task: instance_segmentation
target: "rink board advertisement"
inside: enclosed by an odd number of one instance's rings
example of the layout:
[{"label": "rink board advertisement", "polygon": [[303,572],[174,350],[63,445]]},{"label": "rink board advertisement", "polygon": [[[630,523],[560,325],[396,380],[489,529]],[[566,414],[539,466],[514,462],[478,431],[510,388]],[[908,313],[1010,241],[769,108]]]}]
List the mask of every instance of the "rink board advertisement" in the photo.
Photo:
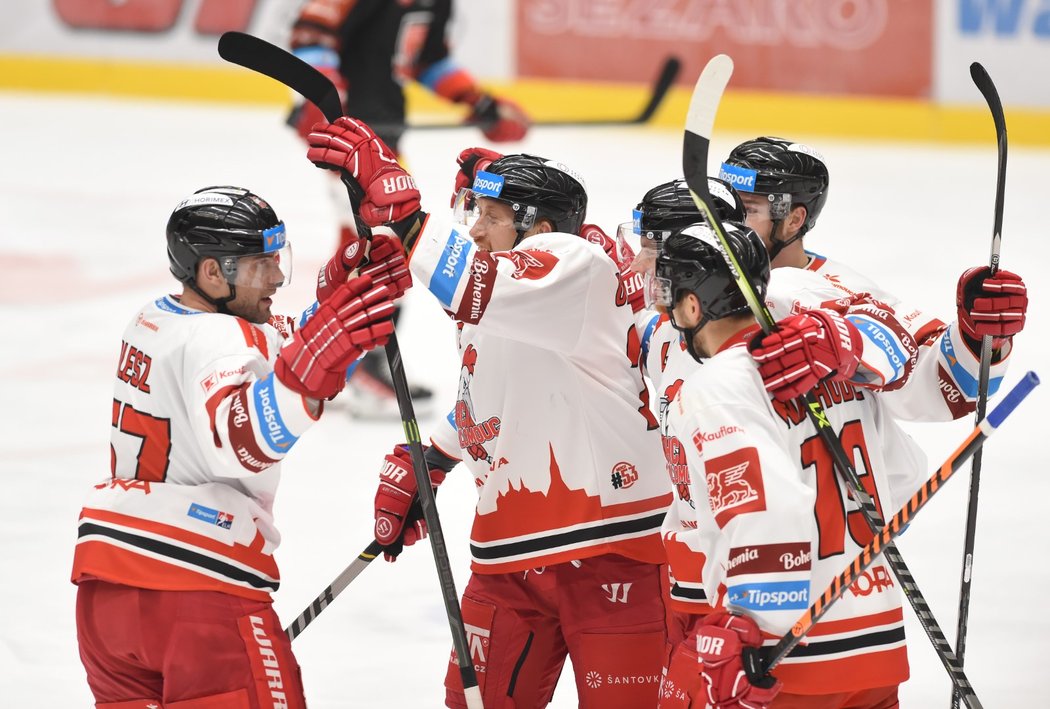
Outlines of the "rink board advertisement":
[{"label": "rink board advertisement", "polygon": [[[510,92],[539,119],[611,114],[623,105],[644,103],[646,90],[666,56],[677,55],[684,63],[677,83],[653,123],[680,126],[690,89],[706,60],[715,53],[729,53],[736,65],[722,117],[778,114],[786,131],[796,126],[823,134],[910,138],[967,141],[985,133],[985,107],[968,74],[971,61],[982,61],[995,82],[1008,113],[1013,141],[1045,144],[1050,141],[1050,81],[1040,81],[1037,69],[1050,65],[1050,0],[518,0],[457,0],[450,29],[453,56],[489,86]],[[302,0],[25,0],[0,3],[0,89],[66,91],[160,98],[266,103],[290,102],[289,92],[271,81],[220,61],[216,51],[217,37],[227,29],[243,30],[283,46]],[[407,87],[412,112],[459,120],[461,114],[414,85]]]},{"label": "rink board advertisement", "polygon": [[681,0],[642,2],[627,0],[541,0],[518,3],[518,72],[522,76],[645,81],[671,50],[683,59],[682,81],[691,84],[708,58],[720,52],[734,58],[733,87],[742,89],[920,98],[931,96],[933,0],[812,0],[780,3],[772,0]]}]

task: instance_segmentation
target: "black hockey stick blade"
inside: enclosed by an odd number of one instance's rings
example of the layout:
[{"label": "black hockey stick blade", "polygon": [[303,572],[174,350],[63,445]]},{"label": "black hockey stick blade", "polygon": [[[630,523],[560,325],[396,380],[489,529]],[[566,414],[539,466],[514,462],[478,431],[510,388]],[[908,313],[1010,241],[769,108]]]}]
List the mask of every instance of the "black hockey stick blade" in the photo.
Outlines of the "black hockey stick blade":
[{"label": "black hockey stick blade", "polygon": [[227,61],[267,76],[292,89],[317,106],[328,120],[332,121],[344,114],[337,91],[331,81],[315,68],[287,51],[260,38],[242,32],[228,31],[219,37],[218,54]]},{"label": "black hockey stick blade", "polygon": [[678,75],[681,68],[681,62],[677,57],[671,56],[666,59],[656,80],[652,85],[649,100],[640,113],[633,118],[617,119],[575,119],[536,121],[531,125],[541,127],[552,127],[636,125],[647,123],[653,116],[663,101]]},{"label": "black hockey stick blade", "polygon": [[[672,55],[665,60],[658,75],[650,90],[650,98],[639,114],[632,117],[618,118],[593,118],[539,120],[531,122],[530,127],[588,127],[640,125],[648,122],[659,108],[681,70],[681,61]],[[393,130],[441,130],[480,127],[479,122],[445,123],[429,124],[370,124],[376,131]]]},{"label": "black hockey stick blade", "polygon": [[1003,214],[1004,210],[1006,166],[1007,162],[1007,133],[1004,110],[997,90],[991,78],[983,66],[978,62],[973,62],[970,67],[971,78],[985,99],[992,116],[997,140],[998,163],[993,232],[992,249],[990,264],[993,273],[998,270]]}]

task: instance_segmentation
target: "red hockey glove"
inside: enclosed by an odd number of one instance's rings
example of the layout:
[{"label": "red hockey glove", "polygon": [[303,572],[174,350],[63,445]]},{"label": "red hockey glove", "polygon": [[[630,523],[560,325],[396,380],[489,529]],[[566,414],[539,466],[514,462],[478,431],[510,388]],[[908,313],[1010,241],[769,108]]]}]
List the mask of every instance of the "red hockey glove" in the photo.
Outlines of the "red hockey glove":
[{"label": "red hockey glove", "polygon": [[353,279],[338,288],[318,309],[306,324],[285,341],[275,362],[275,375],[287,387],[305,396],[316,399],[330,399],[344,387],[346,367],[366,351],[385,344],[393,330],[392,317],[394,310],[390,289],[386,287],[373,287],[371,279],[365,276]]},{"label": "red hockey glove", "polygon": [[[1025,323],[1028,300],[1026,287],[1021,277],[1009,271],[999,270],[991,277],[989,267],[975,267],[964,272],[959,279],[957,290],[958,319],[962,333],[969,339],[976,342],[975,353],[980,351],[980,339],[987,334],[993,337],[993,348],[1002,348],[1010,338],[1022,330]],[[968,342],[973,348],[974,342]]]},{"label": "red hockey glove", "polygon": [[779,401],[789,401],[809,391],[820,381],[828,377],[844,380],[852,376],[859,364],[863,346],[860,334],[854,325],[836,313],[825,310],[811,310],[785,318],[777,323],[778,329],[768,335],[755,338],[751,344],[751,354],[759,365],[759,370],[766,388]]},{"label": "red hockey glove", "polygon": [[358,275],[370,276],[373,286],[390,286],[392,301],[400,298],[412,285],[411,277],[400,242],[396,238],[381,234],[374,234],[369,241],[353,235],[342,244],[337,252],[319,272],[316,293],[316,297],[319,303],[325,302],[339,286],[346,282],[365,256],[366,250],[369,264],[361,268]]},{"label": "red hockey glove", "polygon": [[[288,118],[287,123],[294,128],[300,137],[306,140],[314,125],[321,122],[326,122],[326,118],[318,107],[312,101],[303,101],[294,107]],[[348,86],[346,80],[334,66],[317,66],[316,68],[330,80],[337,90],[341,105],[345,107]]]},{"label": "red hockey glove", "polygon": [[487,139],[496,142],[505,142],[522,140],[526,134],[530,124],[529,120],[523,109],[516,103],[507,99],[496,97],[490,94],[481,94],[472,105],[472,110],[467,119],[468,123],[478,125]]},{"label": "red hockey glove", "polygon": [[371,239],[368,255],[369,264],[361,268],[360,273],[370,277],[376,286],[387,286],[392,292],[391,299],[399,299],[412,285],[412,280],[405,257],[405,252],[399,240],[392,236],[375,233]]},{"label": "red hockey glove", "polygon": [[782,687],[782,683],[771,675],[751,677],[745,669],[744,653],[756,653],[761,646],[761,632],[753,620],[746,616],[730,614],[724,611],[716,611],[703,618],[696,636],[698,656],[702,666],[702,675],[709,705],[717,709],[763,709],[769,706]]},{"label": "red hockey glove", "polygon": [[627,243],[609,236],[598,226],[591,224],[584,224],[580,231],[580,237],[601,247],[617,267],[627,302],[635,314],[645,307],[644,298],[644,274],[632,271],[631,266],[635,258],[635,254],[632,248]]},{"label": "red hockey glove", "polygon": [[501,153],[478,147],[464,149],[459,155],[457,161],[459,168],[455,180],[455,185],[450,206],[455,206],[456,197],[461,189],[472,187],[477,172],[487,170],[491,163],[503,157]]},{"label": "red hockey glove", "polygon": [[[323,303],[332,295],[339,286],[347,282],[350,275],[362,260],[368,247],[368,242],[360,237],[349,228],[344,228],[340,245],[337,251],[327,263],[319,271],[315,294],[318,302]],[[373,279],[375,285],[384,285],[386,284],[377,282]]]},{"label": "red hockey glove", "polygon": [[341,172],[353,195],[355,202],[359,203],[358,214],[365,224],[372,227],[405,221],[421,211],[420,196],[413,179],[399,164],[395,153],[364,123],[351,117],[341,117],[331,124],[317,123],[307,137],[309,146],[308,157],[316,166]]},{"label": "red hockey glove", "polygon": [[[428,531],[417,497],[417,487],[410,453],[406,445],[399,445],[386,457],[379,476],[380,480],[375,499],[375,520],[374,535],[376,540],[385,547],[384,552],[387,561],[394,561],[404,546],[410,546],[427,536]],[[428,459],[427,463],[431,482],[435,489],[442,483],[447,471]],[[435,450],[427,447],[427,452]]]}]

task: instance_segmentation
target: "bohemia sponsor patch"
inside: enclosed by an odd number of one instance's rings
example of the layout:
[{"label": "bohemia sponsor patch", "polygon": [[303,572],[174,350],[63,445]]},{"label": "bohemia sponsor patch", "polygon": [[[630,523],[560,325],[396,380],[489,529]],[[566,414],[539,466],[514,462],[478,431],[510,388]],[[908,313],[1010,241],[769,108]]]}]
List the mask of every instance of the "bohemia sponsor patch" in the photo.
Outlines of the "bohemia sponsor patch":
[{"label": "bohemia sponsor patch", "polygon": [[475,254],[471,267],[465,290],[459,306],[456,312],[456,319],[469,324],[477,324],[481,319],[491,298],[497,270],[495,260],[490,254],[480,252]]},{"label": "bohemia sponsor patch", "polygon": [[727,576],[750,574],[777,573],[792,571],[809,570],[811,566],[811,544],[807,542],[794,542],[790,543],[745,546],[731,548],[725,566]]},{"label": "bohemia sponsor patch", "polygon": [[705,473],[710,507],[718,525],[723,528],[735,515],[766,510],[760,463],[757,448],[748,447],[723,456],[708,459],[705,463]]}]

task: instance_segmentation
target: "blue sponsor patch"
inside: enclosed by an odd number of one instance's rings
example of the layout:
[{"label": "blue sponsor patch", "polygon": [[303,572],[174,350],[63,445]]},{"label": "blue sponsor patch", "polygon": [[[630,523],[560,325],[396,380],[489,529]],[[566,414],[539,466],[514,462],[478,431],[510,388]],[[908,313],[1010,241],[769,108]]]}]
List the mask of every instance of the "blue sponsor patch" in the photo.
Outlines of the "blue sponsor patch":
[{"label": "blue sponsor patch", "polygon": [[882,351],[893,368],[895,374],[892,381],[899,379],[903,373],[906,363],[909,358],[897,337],[879,323],[869,318],[859,315],[852,315],[845,318],[850,322],[855,325],[863,337]]},{"label": "blue sponsor patch", "polygon": [[460,283],[464,277],[467,263],[471,260],[471,254],[476,247],[471,239],[460,235],[454,228],[450,233],[446,243],[438,257],[436,266],[429,283],[428,288],[445,308],[451,308],[453,299]]},{"label": "blue sponsor patch", "polygon": [[263,240],[264,252],[268,253],[279,250],[285,246],[286,240],[286,232],[284,223],[282,222],[277,225],[263,231]]},{"label": "blue sponsor patch", "polygon": [[224,529],[231,529],[234,517],[232,514],[200,505],[196,503],[192,503],[187,513],[187,516]]},{"label": "blue sponsor patch", "polygon": [[156,300],[154,304],[158,309],[175,314],[186,315],[193,315],[202,314],[202,311],[189,310],[182,307],[175,301],[168,296],[164,296]]},{"label": "blue sponsor patch", "polygon": [[303,311],[298,322],[297,328],[302,328],[317,311],[319,308],[319,302],[314,300],[314,303]]},{"label": "blue sponsor patch", "polygon": [[642,235],[641,221],[643,216],[643,212],[635,208],[632,212],[632,230],[634,234]]},{"label": "blue sponsor patch", "polygon": [[277,405],[273,382],[273,373],[271,372],[263,379],[258,380],[253,387],[253,395],[254,407],[259,427],[270,448],[278,454],[285,454],[297,440],[286,427],[281,416]]},{"label": "blue sponsor patch", "polygon": [[458,431],[458,429],[455,418],[455,409],[453,408],[449,413],[447,417],[448,422],[453,429]]},{"label": "blue sponsor patch", "polygon": [[[954,349],[952,338],[955,334],[956,325],[953,323],[941,338],[940,349],[943,361],[959,388],[968,399],[976,399],[978,395],[978,380],[959,361]],[[993,396],[997,391],[1002,381],[1002,377],[989,378],[988,394]]]},{"label": "blue sponsor patch", "polygon": [[503,176],[479,170],[476,174],[472,189],[475,194],[479,196],[492,197],[498,197],[501,193],[504,187],[505,182]]},{"label": "blue sponsor patch", "polygon": [[750,610],[763,611],[792,610],[806,610],[809,606],[809,581],[786,581],[784,582],[756,583],[743,584],[727,587],[727,605]]},{"label": "blue sponsor patch", "polygon": [[736,190],[744,192],[754,192],[756,187],[757,171],[724,163],[722,163],[719,169],[719,178],[733,186]]}]

